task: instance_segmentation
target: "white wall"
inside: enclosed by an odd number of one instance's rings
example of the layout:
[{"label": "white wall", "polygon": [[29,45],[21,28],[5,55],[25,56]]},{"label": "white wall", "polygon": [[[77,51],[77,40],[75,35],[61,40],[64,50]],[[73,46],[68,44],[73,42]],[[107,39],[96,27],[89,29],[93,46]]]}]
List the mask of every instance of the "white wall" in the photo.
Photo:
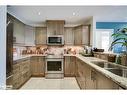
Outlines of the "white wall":
[{"label": "white wall", "polygon": [[4,89],[2,88],[5,87],[6,83],[6,6],[0,6],[0,89]]}]

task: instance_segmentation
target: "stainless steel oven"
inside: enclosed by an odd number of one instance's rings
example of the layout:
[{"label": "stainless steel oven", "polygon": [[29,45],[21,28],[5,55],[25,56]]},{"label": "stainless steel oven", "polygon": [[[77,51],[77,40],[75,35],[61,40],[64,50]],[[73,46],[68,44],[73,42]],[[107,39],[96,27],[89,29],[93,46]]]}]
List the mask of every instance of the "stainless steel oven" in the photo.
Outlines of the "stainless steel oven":
[{"label": "stainless steel oven", "polygon": [[56,56],[48,57],[47,55],[46,62],[45,77],[48,78],[63,78],[64,76],[63,66],[64,62],[63,61],[63,57],[58,56],[60,57],[54,57]]}]

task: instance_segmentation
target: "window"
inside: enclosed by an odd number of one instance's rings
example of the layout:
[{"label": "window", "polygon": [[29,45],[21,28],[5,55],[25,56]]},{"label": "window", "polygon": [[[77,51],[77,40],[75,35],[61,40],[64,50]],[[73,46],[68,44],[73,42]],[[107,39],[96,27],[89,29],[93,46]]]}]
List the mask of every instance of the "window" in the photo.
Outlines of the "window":
[{"label": "window", "polygon": [[108,51],[109,48],[111,44],[112,40],[111,34],[113,33],[113,29],[97,29],[96,33],[95,34],[95,47],[99,48],[100,49],[104,49],[104,51]]}]

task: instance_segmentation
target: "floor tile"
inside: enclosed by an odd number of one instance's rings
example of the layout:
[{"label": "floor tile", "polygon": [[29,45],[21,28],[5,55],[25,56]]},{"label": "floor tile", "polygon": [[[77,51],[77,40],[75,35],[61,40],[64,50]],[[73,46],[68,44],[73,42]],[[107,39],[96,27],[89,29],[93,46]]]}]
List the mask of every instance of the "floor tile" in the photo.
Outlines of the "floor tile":
[{"label": "floor tile", "polygon": [[25,89],[23,90],[27,89],[25,90],[32,89],[40,89],[38,90],[42,89],[46,89],[44,90],[49,89],[67,89],[65,90],[69,89],[73,89],[71,90],[76,89],[80,89],[75,78],[73,77],[69,77],[61,79],[45,79],[44,77],[42,78],[32,78],[20,88],[21,90]]}]

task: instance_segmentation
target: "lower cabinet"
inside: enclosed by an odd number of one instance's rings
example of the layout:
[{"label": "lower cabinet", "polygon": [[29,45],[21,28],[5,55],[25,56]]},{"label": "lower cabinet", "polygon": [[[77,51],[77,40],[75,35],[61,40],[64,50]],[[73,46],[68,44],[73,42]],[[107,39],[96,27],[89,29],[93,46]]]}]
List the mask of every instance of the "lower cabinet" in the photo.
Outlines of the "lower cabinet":
[{"label": "lower cabinet", "polygon": [[119,89],[119,86],[114,82],[105,76],[100,73],[96,71],[94,71],[95,73],[95,77],[97,84],[96,82],[97,86],[97,89]]},{"label": "lower cabinet", "polygon": [[31,72],[32,76],[39,76],[37,77],[42,76],[44,76],[45,72],[45,57],[41,56],[33,56],[32,58],[31,56],[30,62],[31,60],[30,66],[31,64]]},{"label": "lower cabinet", "polygon": [[118,89],[119,87],[117,84],[105,76],[94,69],[88,65],[84,62],[77,58],[76,59],[76,74],[75,72],[76,76],[76,79],[81,89]]},{"label": "lower cabinet", "polygon": [[75,69],[76,71],[75,66],[75,57],[73,56],[65,56],[64,59],[64,76],[66,77],[70,76],[68,77],[75,77]]},{"label": "lower cabinet", "polygon": [[20,88],[28,79],[29,81],[30,76],[31,78],[30,65],[30,59],[28,58],[24,59],[22,59],[14,62],[13,69],[13,88],[15,89]]}]

